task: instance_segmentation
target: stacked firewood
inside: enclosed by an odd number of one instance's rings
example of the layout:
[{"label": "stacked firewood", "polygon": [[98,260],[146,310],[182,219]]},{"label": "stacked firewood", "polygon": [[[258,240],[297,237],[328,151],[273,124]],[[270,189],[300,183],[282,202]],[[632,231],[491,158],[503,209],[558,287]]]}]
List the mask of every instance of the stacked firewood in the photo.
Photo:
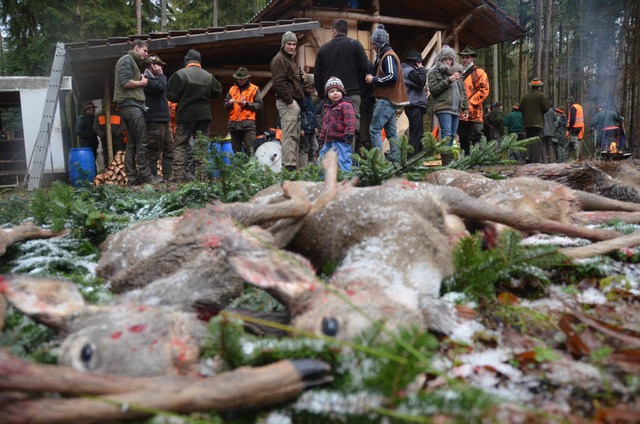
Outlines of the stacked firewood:
[{"label": "stacked firewood", "polygon": [[126,186],[127,179],[124,166],[125,154],[126,153],[122,150],[116,152],[115,156],[110,165],[108,165],[103,173],[97,175],[94,180],[94,185],[113,185]]},{"label": "stacked firewood", "polygon": [[[115,155],[113,160],[110,165],[106,167],[103,173],[97,175],[94,180],[94,185],[113,185],[126,186],[127,180],[124,163],[125,159],[125,151],[120,149]],[[162,176],[162,171],[161,160],[158,160],[157,167],[158,171],[157,175]]]}]

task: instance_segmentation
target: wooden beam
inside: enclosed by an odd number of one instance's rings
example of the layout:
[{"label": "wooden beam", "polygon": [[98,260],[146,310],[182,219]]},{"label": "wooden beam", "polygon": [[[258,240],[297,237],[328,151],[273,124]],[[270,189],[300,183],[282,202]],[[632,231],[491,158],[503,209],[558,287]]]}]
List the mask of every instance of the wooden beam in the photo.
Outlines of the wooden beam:
[{"label": "wooden beam", "polygon": [[457,42],[458,36],[460,32],[464,29],[474,16],[474,14],[472,13],[468,13],[462,20],[459,24],[455,26],[452,33],[445,39],[443,43],[446,44],[452,43],[450,42],[454,40]]},{"label": "wooden beam", "polygon": [[[210,72],[217,77],[228,77],[233,75],[237,70],[237,68],[231,69],[227,68],[213,67],[206,67],[206,70]],[[271,71],[255,70],[251,70],[249,67],[249,73],[252,78],[260,78],[271,79],[272,75]]]},{"label": "wooden beam", "polygon": [[293,17],[307,17],[313,19],[350,19],[363,22],[367,22],[397,25],[412,27],[416,27],[442,30],[451,28],[450,26],[440,22],[428,21],[416,19],[402,18],[382,15],[374,16],[363,13],[340,11],[308,10],[303,10],[295,13]]}]

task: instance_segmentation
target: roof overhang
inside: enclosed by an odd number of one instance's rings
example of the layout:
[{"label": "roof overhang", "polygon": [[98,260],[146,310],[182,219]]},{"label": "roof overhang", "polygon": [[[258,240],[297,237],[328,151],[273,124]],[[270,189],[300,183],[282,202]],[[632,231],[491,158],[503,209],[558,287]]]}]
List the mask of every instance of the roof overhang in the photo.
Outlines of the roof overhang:
[{"label": "roof overhang", "polygon": [[189,49],[197,49],[201,54],[203,67],[267,65],[280,48],[282,34],[287,31],[294,31],[300,39],[308,31],[321,27],[319,23],[308,19],[295,19],[254,23],[222,27],[218,27],[123,37],[114,37],[109,39],[70,43],[65,46],[67,58],[79,100],[102,99],[106,88],[112,93],[115,65],[118,59],[131,49],[131,43],[136,37],[147,40],[150,53],[158,54],[165,63],[165,74],[170,75],[183,66],[184,57]]}]

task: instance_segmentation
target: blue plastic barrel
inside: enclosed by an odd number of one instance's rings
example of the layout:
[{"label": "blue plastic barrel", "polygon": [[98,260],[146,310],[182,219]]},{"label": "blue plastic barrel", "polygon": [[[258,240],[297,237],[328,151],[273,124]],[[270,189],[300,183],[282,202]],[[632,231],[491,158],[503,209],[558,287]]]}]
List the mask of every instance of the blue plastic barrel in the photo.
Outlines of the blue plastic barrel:
[{"label": "blue plastic barrel", "polygon": [[[231,141],[225,141],[227,140],[220,142],[211,142],[210,145],[210,153],[212,148],[219,152],[226,153],[230,155],[234,154]],[[224,156],[224,161],[226,164],[230,164],[231,160],[229,156]]]},{"label": "blue plastic barrel", "polygon": [[86,183],[92,184],[96,174],[96,168],[94,156],[92,148],[71,148],[69,154],[69,176],[72,187],[78,187]]},{"label": "blue plastic barrel", "polygon": [[209,147],[210,159],[208,168],[207,173],[210,177],[219,177],[219,172],[213,159],[213,155],[217,152],[221,152],[224,156],[222,158],[225,164],[229,165],[231,162],[230,156],[234,154],[231,142],[227,141],[218,142],[217,141],[209,143]]}]

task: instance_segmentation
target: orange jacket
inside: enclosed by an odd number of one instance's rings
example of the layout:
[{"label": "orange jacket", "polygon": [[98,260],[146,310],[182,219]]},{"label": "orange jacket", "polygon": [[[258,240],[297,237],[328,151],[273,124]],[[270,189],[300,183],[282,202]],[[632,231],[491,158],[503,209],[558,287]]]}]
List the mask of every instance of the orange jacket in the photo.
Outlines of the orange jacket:
[{"label": "orange jacket", "polygon": [[464,83],[469,104],[469,113],[467,119],[459,118],[462,120],[477,122],[483,122],[483,101],[489,96],[489,84],[488,77],[485,71],[473,65],[465,79]]},{"label": "orange jacket", "polygon": [[[584,134],[584,115],[582,106],[576,103],[574,103],[570,106],[568,124],[568,129],[570,133],[572,129],[580,129],[578,135],[578,139],[582,141]],[[573,111],[575,108],[575,116]]]},{"label": "orange jacket", "polygon": [[[233,121],[238,122],[248,120],[256,121],[256,111],[245,107],[242,107],[239,103],[234,103],[232,108],[229,111],[229,121]],[[250,103],[254,103],[258,87],[255,85],[250,83],[248,88],[240,92],[238,85],[234,85],[230,88],[229,93],[231,98],[236,101],[240,101],[244,100]]]}]

